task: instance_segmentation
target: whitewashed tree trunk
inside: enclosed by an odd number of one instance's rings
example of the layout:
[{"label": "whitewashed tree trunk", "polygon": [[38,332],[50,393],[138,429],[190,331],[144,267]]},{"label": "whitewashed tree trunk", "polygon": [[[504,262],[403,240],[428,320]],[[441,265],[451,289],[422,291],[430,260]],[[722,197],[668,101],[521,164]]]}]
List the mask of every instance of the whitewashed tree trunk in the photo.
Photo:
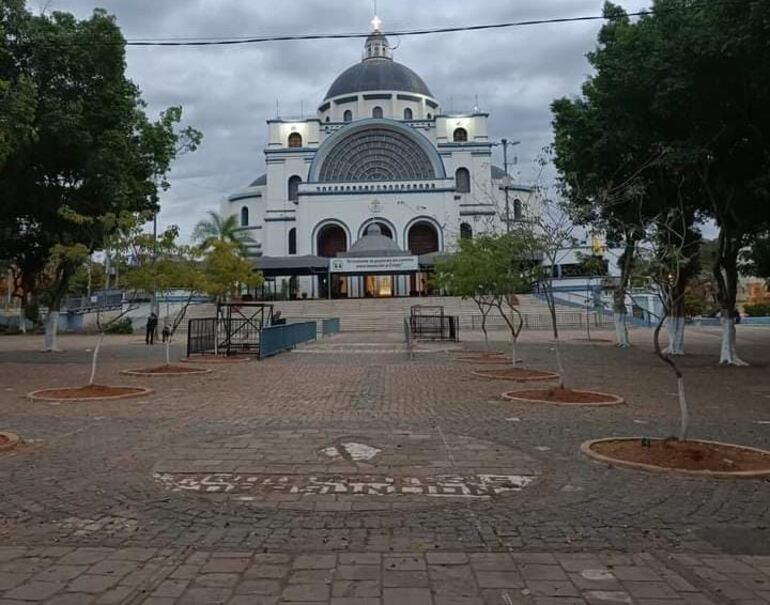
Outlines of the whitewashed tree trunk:
[{"label": "whitewashed tree trunk", "polygon": [[100,350],[104,337],[104,332],[101,332],[100,334],[92,355],[92,359],[91,372],[88,385],[94,384],[95,377],[96,373],[97,363],[98,357]]},{"label": "whitewashed tree trunk", "polygon": [[622,348],[627,348],[631,346],[628,331],[627,318],[627,314],[625,313],[614,312],[615,335],[616,339],[616,346]]},{"label": "whitewashed tree trunk", "polygon": [[684,441],[687,439],[689,427],[689,417],[688,408],[685,391],[684,379],[681,375],[677,377],[678,398],[680,410],[680,425],[679,440]]},{"label": "whitewashed tree trunk", "polygon": [[554,341],[554,345],[557,364],[559,375],[559,388],[564,390],[566,381],[565,373],[561,357],[560,347],[560,343],[557,337]]},{"label": "whitewashed tree trunk", "polygon": [[22,334],[26,334],[26,321],[24,305],[22,300],[20,304],[19,313],[19,329]]},{"label": "whitewashed tree trunk", "polygon": [[58,325],[59,311],[53,310],[49,310],[46,320],[44,338],[44,351],[49,352],[59,351],[57,338],[58,334]]},{"label": "whitewashed tree trunk", "polygon": [[736,349],[736,331],[734,318],[730,317],[722,317],[721,321],[722,329],[722,334],[720,360],[720,364],[725,365],[742,366],[746,366],[749,364],[742,360],[737,356]]},{"label": "whitewashed tree trunk", "polygon": [[668,355],[679,356],[685,355],[684,348],[685,318],[681,316],[669,316],[666,321],[669,344],[663,352]]},{"label": "whitewashed tree trunk", "polygon": [[170,334],[166,339],[165,348],[166,365],[170,365],[170,346],[172,338]]}]

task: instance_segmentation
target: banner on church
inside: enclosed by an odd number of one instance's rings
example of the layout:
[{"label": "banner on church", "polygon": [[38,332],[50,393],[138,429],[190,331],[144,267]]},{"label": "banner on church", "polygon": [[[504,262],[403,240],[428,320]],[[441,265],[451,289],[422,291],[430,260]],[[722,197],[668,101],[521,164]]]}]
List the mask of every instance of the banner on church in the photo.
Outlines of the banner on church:
[{"label": "banner on church", "polygon": [[401,257],[371,257],[349,258],[336,258],[330,259],[330,272],[335,273],[384,273],[411,272],[419,270],[418,256],[403,256]]}]

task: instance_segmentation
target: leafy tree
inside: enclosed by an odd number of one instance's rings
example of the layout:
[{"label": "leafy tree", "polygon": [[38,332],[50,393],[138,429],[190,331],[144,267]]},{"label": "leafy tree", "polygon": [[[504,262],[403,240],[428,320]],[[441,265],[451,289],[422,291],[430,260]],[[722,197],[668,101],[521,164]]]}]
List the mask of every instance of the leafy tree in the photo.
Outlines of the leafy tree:
[{"label": "leafy tree", "polygon": [[758,233],[753,236],[748,249],[742,251],[740,258],[741,262],[739,268],[743,274],[763,279],[770,285],[770,231],[762,233]]},{"label": "leafy tree", "polygon": [[202,270],[204,278],[204,292],[220,301],[237,294],[242,286],[255,288],[261,286],[264,280],[261,273],[254,271],[252,263],[241,256],[238,247],[234,244],[222,241],[213,241],[204,256],[202,262]]},{"label": "leafy tree", "polygon": [[[0,79],[19,91],[25,89],[23,110],[33,136],[14,136],[15,145],[3,147],[5,158],[0,165],[0,195],[5,207],[0,219],[0,256],[13,264],[23,296],[43,294],[43,301],[49,308],[47,348],[55,348],[55,329],[60,303],[70,280],[83,260],[75,251],[93,252],[100,249],[119,224],[118,218],[127,215],[150,217],[157,209],[159,190],[169,185],[164,178],[181,144],[200,142],[200,133],[191,129],[178,130],[181,108],[170,108],[154,123],[146,117],[138,88],[126,77],[124,39],[113,18],[99,9],[82,22],[66,12],[32,16],[19,0],[7,0],[0,5]],[[40,280],[53,262],[51,285],[41,293]]]},{"label": "leafy tree", "polygon": [[495,308],[510,331],[512,343],[512,365],[517,364],[516,344],[523,325],[516,294],[530,291],[533,261],[528,255],[531,235],[522,228],[518,228],[509,234],[497,235],[480,235],[474,238],[460,238],[458,250],[451,256],[437,261],[435,281],[438,286],[445,288],[454,295],[472,299],[476,304],[482,316],[482,329],[485,341],[485,350],[489,350],[488,334],[486,324],[489,313]]},{"label": "leafy tree", "polygon": [[206,250],[212,248],[216,242],[222,242],[235,245],[238,251],[244,256],[247,250],[247,244],[255,242],[250,234],[240,228],[235,215],[231,215],[224,217],[213,211],[208,212],[209,218],[198,222],[193,231],[193,240],[200,244],[202,249]]}]

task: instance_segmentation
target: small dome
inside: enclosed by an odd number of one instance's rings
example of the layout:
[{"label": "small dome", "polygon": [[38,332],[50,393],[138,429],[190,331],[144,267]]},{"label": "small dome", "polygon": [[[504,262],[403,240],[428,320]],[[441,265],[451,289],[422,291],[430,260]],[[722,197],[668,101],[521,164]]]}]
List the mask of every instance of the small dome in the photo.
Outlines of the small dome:
[{"label": "small dome", "polygon": [[358,257],[376,257],[399,256],[407,256],[408,253],[399,248],[397,244],[390,238],[382,234],[381,228],[376,222],[367,227],[366,233],[352,245],[349,251],[344,253],[340,253],[339,256]]},{"label": "small dome", "polygon": [[347,94],[367,91],[382,90],[396,91],[424,95],[432,98],[432,93],[421,77],[409,68],[388,58],[371,58],[352,66],[343,72],[333,83],[326,94],[325,99]]}]

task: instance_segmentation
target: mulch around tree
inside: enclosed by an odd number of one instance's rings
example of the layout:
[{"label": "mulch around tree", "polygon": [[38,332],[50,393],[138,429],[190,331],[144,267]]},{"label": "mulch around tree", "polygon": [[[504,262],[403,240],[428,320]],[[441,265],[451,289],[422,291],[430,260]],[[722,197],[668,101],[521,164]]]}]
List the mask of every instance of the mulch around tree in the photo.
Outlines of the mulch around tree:
[{"label": "mulch around tree", "polygon": [[552,380],[559,378],[559,374],[554,372],[528,369],[522,368],[509,367],[507,368],[481,369],[472,371],[473,375],[489,379],[500,380],[508,380],[518,382],[530,382]]},{"label": "mulch around tree", "polygon": [[507,392],[501,396],[505,399],[515,401],[541,403],[548,403],[558,405],[591,406],[622,404],[624,400],[620,397],[613,394],[592,391],[553,387],[536,389],[519,390]]},{"label": "mulch around tree", "polygon": [[140,369],[122,370],[121,374],[144,376],[173,376],[210,373],[212,369],[191,366],[169,365],[163,365],[155,367]]},{"label": "mulch around tree", "polygon": [[249,361],[250,358],[246,357],[238,356],[212,355],[201,355],[181,359],[180,361],[184,363],[205,363],[210,364],[223,363],[221,364],[230,363],[239,363]]},{"label": "mulch around tree", "polygon": [[13,449],[19,444],[20,440],[16,434],[8,432],[0,432],[0,451],[8,451]]},{"label": "mulch around tree", "polygon": [[749,477],[770,476],[770,451],[737,445],[703,440],[647,439],[637,438],[612,438],[589,441],[582,444],[580,449],[590,457],[614,465],[653,471],[663,471],[721,477]]},{"label": "mulch around tree", "polygon": [[66,387],[42,389],[28,393],[27,397],[34,400],[51,401],[89,401],[122,399],[142,396],[152,392],[150,388],[121,386],[99,385],[94,384],[77,387]]}]

